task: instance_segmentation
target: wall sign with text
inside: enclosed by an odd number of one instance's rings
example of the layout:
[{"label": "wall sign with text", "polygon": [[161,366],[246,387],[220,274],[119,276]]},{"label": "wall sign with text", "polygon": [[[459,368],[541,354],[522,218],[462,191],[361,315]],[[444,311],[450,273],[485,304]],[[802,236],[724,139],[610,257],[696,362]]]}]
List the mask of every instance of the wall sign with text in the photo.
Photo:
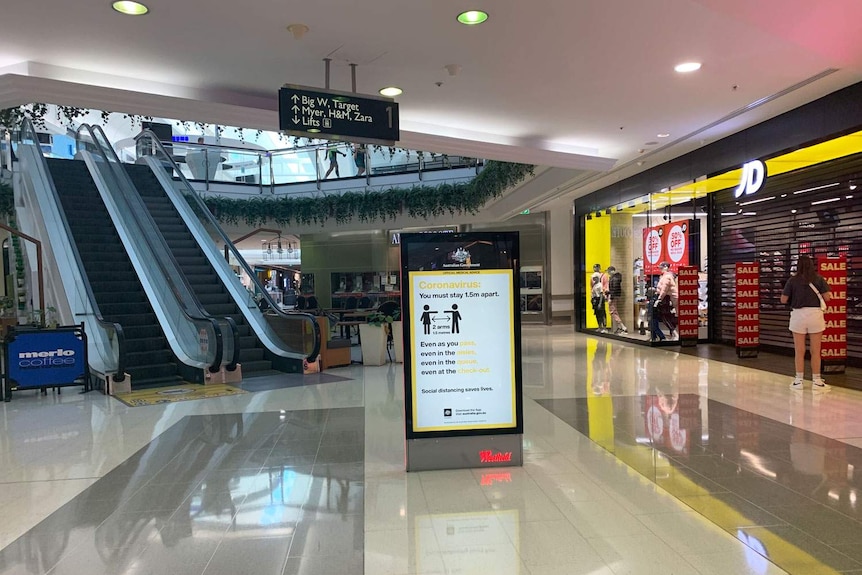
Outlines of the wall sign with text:
[{"label": "wall sign with text", "polygon": [[823,334],[821,346],[822,369],[823,373],[842,373],[845,369],[847,354],[847,260],[846,256],[842,255],[837,257],[827,257],[821,256],[817,258],[818,272],[826,281],[830,288],[831,299],[824,314],[826,322],[826,328]]},{"label": "wall sign with text", "polygon": [[738,262],[735,266],[735,344],[738,356],[752,357],[757,355],[759,347],[760,317],[760,266],[759,262]]},{"label": "wall sign with text", "polygon": [[689,254],[688,249],[689,237],[692,226],[692,220],[680,220],[658,226],[648,227],[643,230],[643,248],[644,270],[647,275],[653,275],[661,273],[659,266],[664,260],[670,263],[672,271],[676,272],[680,266],[685,266],[689,264]]},{"label": "wall sign with text", "polygon": [[678,287],[678,329],[680,341],[682,346],[696,345],[698,338],[698,282],[699,278],[698,269],[693,266],[681,266],[678,271],[677,283]]}]

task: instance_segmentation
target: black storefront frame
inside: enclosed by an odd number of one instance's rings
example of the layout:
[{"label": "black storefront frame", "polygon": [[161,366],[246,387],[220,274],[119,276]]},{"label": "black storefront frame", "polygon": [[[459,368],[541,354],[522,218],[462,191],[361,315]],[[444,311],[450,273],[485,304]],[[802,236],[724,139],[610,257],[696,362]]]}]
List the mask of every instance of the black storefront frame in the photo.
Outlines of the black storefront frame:
[{"label": "black storefront frame", "polygon": [[[574,290],[576,307],[574,327],[576,331],[586,332],[589,293],[582,281],[590,265],[584,252],[586,243],[585,215],[603,211],[609,206],[626,204],[664,189],[674,188],[682,182],[692,182],[705,176],[709,177],[739,168],[753,159],[763,160],[859,131],[862,123],[862,81],[701,148],[575,200],[573,212],[573,250],[575,277]],[[707,234],[707,255],[709,263],[715,261],[714,231],[716,223],[714,194],[707,194],[707,230],[700,231]],[[718,310],[711,288],[715,283],[715,265],[708,268],[710,306],[708,310],[708,341],[713,342]],[[640,343],[650,343],[632,339],[625,340]]]}]

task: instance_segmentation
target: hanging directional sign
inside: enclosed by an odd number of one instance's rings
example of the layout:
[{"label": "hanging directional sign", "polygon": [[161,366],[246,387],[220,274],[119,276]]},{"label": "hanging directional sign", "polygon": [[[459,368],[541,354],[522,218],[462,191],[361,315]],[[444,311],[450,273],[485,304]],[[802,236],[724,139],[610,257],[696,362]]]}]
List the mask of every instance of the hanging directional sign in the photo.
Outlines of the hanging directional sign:
[{"label": "hanging directional sign", "polygon": [[400,139],[399,127],[398,104],[389,98],[326,90],[286,84],[279,90],[279,128],[292,135],[311,138],[332,139],[346,139],[354,141],[391,145]]}]

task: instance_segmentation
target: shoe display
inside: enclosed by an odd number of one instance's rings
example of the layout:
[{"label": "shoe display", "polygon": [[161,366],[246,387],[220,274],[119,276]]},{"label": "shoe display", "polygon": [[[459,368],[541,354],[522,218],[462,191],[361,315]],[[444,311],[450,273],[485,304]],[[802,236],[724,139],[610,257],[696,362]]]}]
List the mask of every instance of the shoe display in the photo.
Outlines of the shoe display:
[{"label": "shoe display", "polygon": [[799,379],[794,379],[790,386],[791,389],[800,390],[804,389],[803,388],[803,380]]}]

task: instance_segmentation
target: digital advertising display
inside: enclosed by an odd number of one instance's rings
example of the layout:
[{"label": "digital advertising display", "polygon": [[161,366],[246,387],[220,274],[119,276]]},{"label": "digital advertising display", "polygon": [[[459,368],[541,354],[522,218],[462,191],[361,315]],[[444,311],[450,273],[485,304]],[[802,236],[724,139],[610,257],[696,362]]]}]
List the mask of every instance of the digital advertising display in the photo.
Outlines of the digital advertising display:
[{"label": "digital advertising display", "polygon": [[518,239],[515,233],[471,233],[467,234],[402,234],[402,270],[406,296],[404,302],[405,386],[407,438],[512,433],[522,433],[520,337],[520,320],[518,310]]}]

